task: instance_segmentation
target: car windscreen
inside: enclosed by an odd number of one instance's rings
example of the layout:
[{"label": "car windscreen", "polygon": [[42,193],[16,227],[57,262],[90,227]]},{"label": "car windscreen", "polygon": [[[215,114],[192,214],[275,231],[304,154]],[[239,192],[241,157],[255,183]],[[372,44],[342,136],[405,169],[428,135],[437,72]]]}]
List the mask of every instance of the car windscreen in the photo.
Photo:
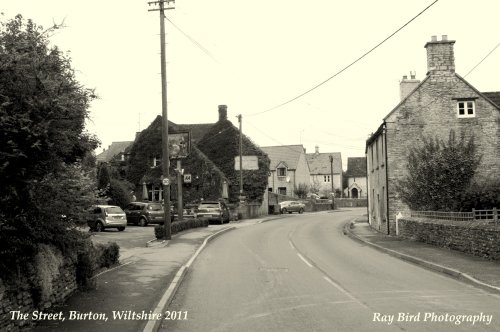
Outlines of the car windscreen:
[{"label": "car windscreen", "polygon": [[147,209],[151,211],[162,211],[163,209],[162,205],[160,204],[150,204]]},{"label": "car windscreen", "polygon": [[119,207],[107,207],[106,210],[107,213],[110,214],[122,214],[124,213],[122,209]]}]

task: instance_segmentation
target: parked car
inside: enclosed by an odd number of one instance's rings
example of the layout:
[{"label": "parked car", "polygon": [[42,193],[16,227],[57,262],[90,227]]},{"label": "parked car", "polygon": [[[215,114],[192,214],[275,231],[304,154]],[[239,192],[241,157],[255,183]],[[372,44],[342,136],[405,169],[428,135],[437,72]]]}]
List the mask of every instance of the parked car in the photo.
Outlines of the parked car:
[{"label": "parked car", "polygon": [[[157,202],[130,202],[125,208],[127,223],[143,226],[147,226],[149,224],[164,224],[165,219],[164,216],[164,209],[162,204]],[[172,206],[170,210],[170,216],[172,222],[174,219],[174,214]]]},{"label": "parked car", "polygon": [[280,211],[282,214],[286,213],[290,213],[294,212],[303,213],[305,209],[305,204],[302,203],[297,201],[285,201],[280,203],[279,202],[280,207]]},{"label": "parked car", "polygon": [[197,208],[196,214],[197,218],[205,218],[209,220],[209,222],[213,221],[221,224],[225,223],[229,223],[230,219],[230,214],[229,210],[227,206],[224,202],[210,201],[204,201],[199,204]]},{"label": "parked car", "polygon": [[120,231],[124,231],[126,227],[127,223],[126,216],[125,212],[118,206],[106,205],[97,205],[92,207],[87,223],[91,230],[98,232],[102,231],[107,228],[116,228]]}]

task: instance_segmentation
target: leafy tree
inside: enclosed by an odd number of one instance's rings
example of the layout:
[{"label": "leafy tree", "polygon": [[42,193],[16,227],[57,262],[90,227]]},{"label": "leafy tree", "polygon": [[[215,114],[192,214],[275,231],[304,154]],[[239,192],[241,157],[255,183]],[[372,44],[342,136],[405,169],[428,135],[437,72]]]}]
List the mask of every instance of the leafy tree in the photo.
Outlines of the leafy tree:
[{"label": "leafy tree", "polygon": [[407,176],[398,182],[396,187],[401,200],[414,210],[425,210],[448,211],[457,209],[456,205],[469,187],[481,158],[476,154],[473,136],[467,141],[463,135],[457,140],[453,131],[450,131],[448,142],[436,138],[423,140],[423,145],[415,147],[409,153],[407,166],[408,172]]},{"label": "leafy tree", "polygon": [[95,198],[93,177],[89,177],[91,159],[89,155],[98,145],[98,139],[84,131],[85,121],[89,116],[88,106],[96,96],[92,90],[84,88],[75,78],[70,58],[55,47],[49,45],[49,37],[59,26],[45,30],[30,20],[25,20],[19,15],[13,19],[0,23],[0,123],[2,143],[0,147],[0,177],[3,183],[0,187],[0,223],[3,229],[0,233],[0,262],[5,258],[22,260],[22,255],[29,255],[38,243],[52,243],[64,249],[72,241],[78,241],[79,236],[70,235],[71,218],[80,218],[82,212]]}]

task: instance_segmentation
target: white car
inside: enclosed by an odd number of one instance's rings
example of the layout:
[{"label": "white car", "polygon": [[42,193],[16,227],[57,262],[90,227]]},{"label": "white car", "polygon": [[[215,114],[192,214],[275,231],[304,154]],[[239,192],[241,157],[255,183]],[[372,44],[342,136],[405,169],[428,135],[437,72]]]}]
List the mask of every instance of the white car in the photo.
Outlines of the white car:
[{"label": "white car", "polygon": [[284,214],[287,213],[291,214],[293,212],[303,213],[305,209],[305,204],[302,203],[298,201],[284,201],[280,203],[279,202],[280,208],[280,213]]}]

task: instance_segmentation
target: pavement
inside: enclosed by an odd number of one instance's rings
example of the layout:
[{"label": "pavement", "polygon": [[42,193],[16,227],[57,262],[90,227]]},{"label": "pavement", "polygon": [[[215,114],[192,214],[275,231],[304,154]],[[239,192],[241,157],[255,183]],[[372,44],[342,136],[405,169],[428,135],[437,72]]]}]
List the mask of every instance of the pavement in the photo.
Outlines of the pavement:
[{"label": "pavement", "polygon": [[438,247],[420,242],[403,239],[395,236],[391,236],[380,233],[371,228],[369,224],[366,216],[357,218],[353,221],[345,225],[344,230],[345,234],[365,244],[390,255],[413,263],[434,271],[448,275],[465,282],[489,291],[500,294],[500,262],[489,260],[459,252],[454,250]]},{"label": "pavement", "polygon": [[[164,242],[152,242],[132,251],[125,250],[120,257],[120,264],[97,275],[97,289],[87,292],[76,292],[62,307],[49,309],[53,312],[61,312],[65,320],[41,321],[34,331],[118,331],[122,332],[133,331],[157,331],[176,290],[193,262],[209,241],[224,233],[240,227],[244,227],[279,218],[279,215],[261,219],[252,219],[225,225],[211,225],[205,228],[197,228],[174,235],[171,240]],[[360,217],[345,225],[344,233],[355,240],[391,255],[467,282],[492,292],[500,293],[500,262],[490,261],[453,251],[378,233],[369,226],[365,217]],[[159,312],[163,316],[152,316]]]}]

